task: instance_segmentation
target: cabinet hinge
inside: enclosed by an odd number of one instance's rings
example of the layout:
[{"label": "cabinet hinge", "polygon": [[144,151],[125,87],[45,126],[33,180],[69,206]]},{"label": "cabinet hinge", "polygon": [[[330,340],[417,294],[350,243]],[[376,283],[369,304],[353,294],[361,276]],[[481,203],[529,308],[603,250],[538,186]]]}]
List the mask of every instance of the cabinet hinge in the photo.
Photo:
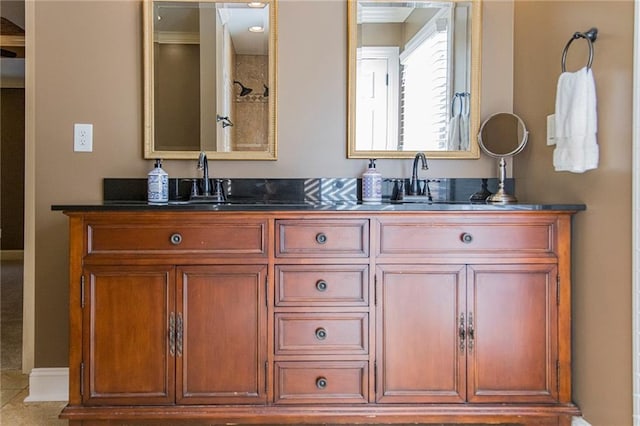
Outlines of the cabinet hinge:
[{"label": "cabinet hinge", "polygon": [[374,306],[377,306],[377,274],[374,274]]},{"label": "cabinet hinge", "polygon": [[268,384],[267,386],[268,379],[267,381],[268,375],[268,363],[269,362],[265,361],[264,371],[264,390],[266,394],[268,390]]},{"label": "cabinet hinge", "polygon": [[80,395],[83,396],[84,394],[84,362],[81,362],[80,367]]},{"label": "cabinet hinge", "polygon": [[269,307],[268,306],[268,274],[265,274],[265,306]]},{"label": "cabinet hinge", "polygon": [[557,293],[556,302],[559,307],[560,303],[560,278],[559,273],[556,277],[557,287],[556,285]]},{"label": "cabinet hinge", "polygon": [[374,362],[374,392],[377,396],[377,376],[378,378],[377,371],[377,362]]},{"label": "cabinet hinge", "polygon": [[84,308],[85,306],[85,276],[83,275],[81,275],[80,282],[80,296],[81,308]]}]

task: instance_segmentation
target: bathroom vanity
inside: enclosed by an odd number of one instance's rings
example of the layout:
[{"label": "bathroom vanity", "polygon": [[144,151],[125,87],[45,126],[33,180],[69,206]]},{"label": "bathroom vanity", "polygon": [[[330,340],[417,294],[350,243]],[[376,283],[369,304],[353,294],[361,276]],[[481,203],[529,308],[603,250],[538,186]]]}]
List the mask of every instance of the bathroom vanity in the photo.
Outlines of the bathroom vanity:
[{"label": "bathroom vanity", "polygon": [[163,420],[172,425],[184,420],[199,424],[412,423],[504,423],[568,425],[579,412],[571,397],[571,218],[585,206],[433,204],[365,206],[361,204],[280,206],[152,205],[130,203],[102,205],[55,206],[70,218],[70,377],[69,404],[60,415],[73,425],[116,424]]}]

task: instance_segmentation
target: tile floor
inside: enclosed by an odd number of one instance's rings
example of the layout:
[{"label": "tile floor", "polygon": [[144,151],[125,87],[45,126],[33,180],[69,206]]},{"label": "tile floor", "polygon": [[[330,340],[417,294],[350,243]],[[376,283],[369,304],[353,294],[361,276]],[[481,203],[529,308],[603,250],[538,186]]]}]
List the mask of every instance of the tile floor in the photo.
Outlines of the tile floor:
[{"label": "tile floor", "polygon": [[2,370],[0,380],[1,402],[2,406],[0,410],[0,425],[13,426],[57,426],[68,425],[68,421],[58,419],[58,415],[66,403],[64,402],[49,402],[25,403],[24,400],[28,395],[28,376],[23,374],[18,370]]},{"label": "tile floor", "polygon": [[21,373],[22,315],[22,260],[3,260],[0,266],[0,278],[1,282],[0,293],[0,368],[0,425],[7,426],[47,426],[68,425],[67,420],[60,420],[56,418],[64,406],[65,402],[23,403],[28,394],[28,376]]}]

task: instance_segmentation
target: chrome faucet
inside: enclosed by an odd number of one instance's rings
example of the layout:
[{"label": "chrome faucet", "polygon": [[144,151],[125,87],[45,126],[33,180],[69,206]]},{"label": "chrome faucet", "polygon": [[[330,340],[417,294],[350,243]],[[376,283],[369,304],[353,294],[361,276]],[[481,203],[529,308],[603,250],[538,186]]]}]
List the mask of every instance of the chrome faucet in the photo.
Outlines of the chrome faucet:
[{"label": "chrome faucet", "polygon": [[427,159],[424,153],[418,152],[414,158],[413,167],[412,177],[410,182],[409,195],[421,195],[419,186],[418,181],[418,161],[421,160],[422,170],[428,170],[428,166]]},{"label": "chrome faucet", "polygon": [[211,190],[209,178],[208,165],[208,160],[205,151],[200,152],[197,165],[197,169],[203,171],[203,175],[202,180],[203,180],[202,187],[202,196],[211,196]]}]

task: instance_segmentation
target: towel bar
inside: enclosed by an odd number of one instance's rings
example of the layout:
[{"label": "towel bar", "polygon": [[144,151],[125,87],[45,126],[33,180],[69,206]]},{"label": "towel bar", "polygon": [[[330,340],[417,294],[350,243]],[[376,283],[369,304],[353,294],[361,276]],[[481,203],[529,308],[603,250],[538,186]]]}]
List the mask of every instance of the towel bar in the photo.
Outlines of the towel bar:
[{"label": "towel bar", "polygon": [[575,32],[572,37],[567,43],[563,51],[562,56],[562,72],[566,72],[566,58],[568,50],[570,46],[573,41],[579,38],[584,38],[588,42],[589,48],[589,57],[587,65],[587,68],[590,69],[592,65],[594,53],[593,46],[593,42],[596,42],[598,30],[594,27],[585,32]]}]

